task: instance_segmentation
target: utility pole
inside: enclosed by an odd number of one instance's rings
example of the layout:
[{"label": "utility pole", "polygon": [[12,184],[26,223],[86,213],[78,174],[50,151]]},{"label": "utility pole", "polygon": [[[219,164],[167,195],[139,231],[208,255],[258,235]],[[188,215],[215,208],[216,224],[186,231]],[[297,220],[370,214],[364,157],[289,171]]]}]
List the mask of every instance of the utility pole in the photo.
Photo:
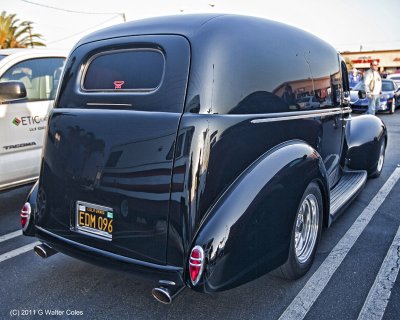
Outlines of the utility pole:
[{"label": "utility pole", "polygon": [[29,31],[29,35],[31,48],[33,48],[33,42],[32,38],[31,23],[33,22],[27,22],[28,29]]}]

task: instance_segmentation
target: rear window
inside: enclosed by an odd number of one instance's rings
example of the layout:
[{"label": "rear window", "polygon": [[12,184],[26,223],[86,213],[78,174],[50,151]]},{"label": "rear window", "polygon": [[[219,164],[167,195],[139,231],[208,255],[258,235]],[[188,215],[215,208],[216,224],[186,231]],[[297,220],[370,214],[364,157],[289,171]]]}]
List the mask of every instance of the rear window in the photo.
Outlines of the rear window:
[{"label": "rear window", "polygon": [[160,51],[153,49],[137,49],[133,50],[126,50],[110,51],[93,56],[89,61],[87,69],[83,76],[82,89],[86,91],[153,91],[160,85],[163,77],[165,60],[163,55]]}]

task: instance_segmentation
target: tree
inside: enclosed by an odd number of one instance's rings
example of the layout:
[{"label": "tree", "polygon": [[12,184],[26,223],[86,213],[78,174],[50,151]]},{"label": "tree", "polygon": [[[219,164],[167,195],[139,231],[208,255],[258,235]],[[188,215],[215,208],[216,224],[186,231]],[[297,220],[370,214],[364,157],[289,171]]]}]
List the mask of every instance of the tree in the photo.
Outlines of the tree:
[{"label": "tree", "polygon": [[22,48],[38,46],[46,46],[43,42],[39,41],[42,39],[42,34],[32,33],[32,22],[26,21],[19,22],[20,20],[16,18],[16,14],[9,14],[8,15],[6,11],[2,11],[0,18],[0,49],[11,48]]}]

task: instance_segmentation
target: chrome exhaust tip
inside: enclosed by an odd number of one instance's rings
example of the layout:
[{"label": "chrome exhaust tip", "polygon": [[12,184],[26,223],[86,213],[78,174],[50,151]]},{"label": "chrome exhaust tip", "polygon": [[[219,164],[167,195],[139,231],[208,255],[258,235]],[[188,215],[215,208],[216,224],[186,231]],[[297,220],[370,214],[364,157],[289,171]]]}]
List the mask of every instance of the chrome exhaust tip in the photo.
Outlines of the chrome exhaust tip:
[{"label": "chrome exhaust tip", "polygon": [[158,301],[164,304],[171,304],[171,303],[176,296],[185,288],[184,286],[174,287],[170,286],[166,287],[165,286],[161,286],[153,289],[152,292],[153,297]]},{"label": "chrome exhaust tip", "polygon": [[45,244],[42,244],[35,246],[33,250],[38,256],[44,259],[45,259],[57,253],[57,251],[49,246]]},{"label": "chrome exhaust tip", "polygon": [[162,287],[158,287],[160,288],[155,288],[152,290],[152,294],[155,299],[160,302],[164,304],[170,304],[172,301],[172,297],[170,292],[171,291],[166,288]]}]

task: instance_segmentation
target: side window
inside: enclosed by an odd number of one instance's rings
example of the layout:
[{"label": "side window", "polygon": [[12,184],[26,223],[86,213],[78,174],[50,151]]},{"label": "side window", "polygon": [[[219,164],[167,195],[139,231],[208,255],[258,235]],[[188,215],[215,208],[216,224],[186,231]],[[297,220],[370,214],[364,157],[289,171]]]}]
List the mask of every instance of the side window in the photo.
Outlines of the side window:
[{"label": "side window", "polygon": [[19,81],[23,82],[26,88],[28,101],[50,100],[54,98],[62,68],[65,60],[64,58],[38,58],[26,60],[15,65],[6,71],[0,79],[0,82],[9,81]]},{"label": "side window", "polygon": [[343,91],[346,92],[350,91],[349,81],[349,77],[347,69],[345,62],[342,61],[341,64],[342,75],[343,87]]}]

